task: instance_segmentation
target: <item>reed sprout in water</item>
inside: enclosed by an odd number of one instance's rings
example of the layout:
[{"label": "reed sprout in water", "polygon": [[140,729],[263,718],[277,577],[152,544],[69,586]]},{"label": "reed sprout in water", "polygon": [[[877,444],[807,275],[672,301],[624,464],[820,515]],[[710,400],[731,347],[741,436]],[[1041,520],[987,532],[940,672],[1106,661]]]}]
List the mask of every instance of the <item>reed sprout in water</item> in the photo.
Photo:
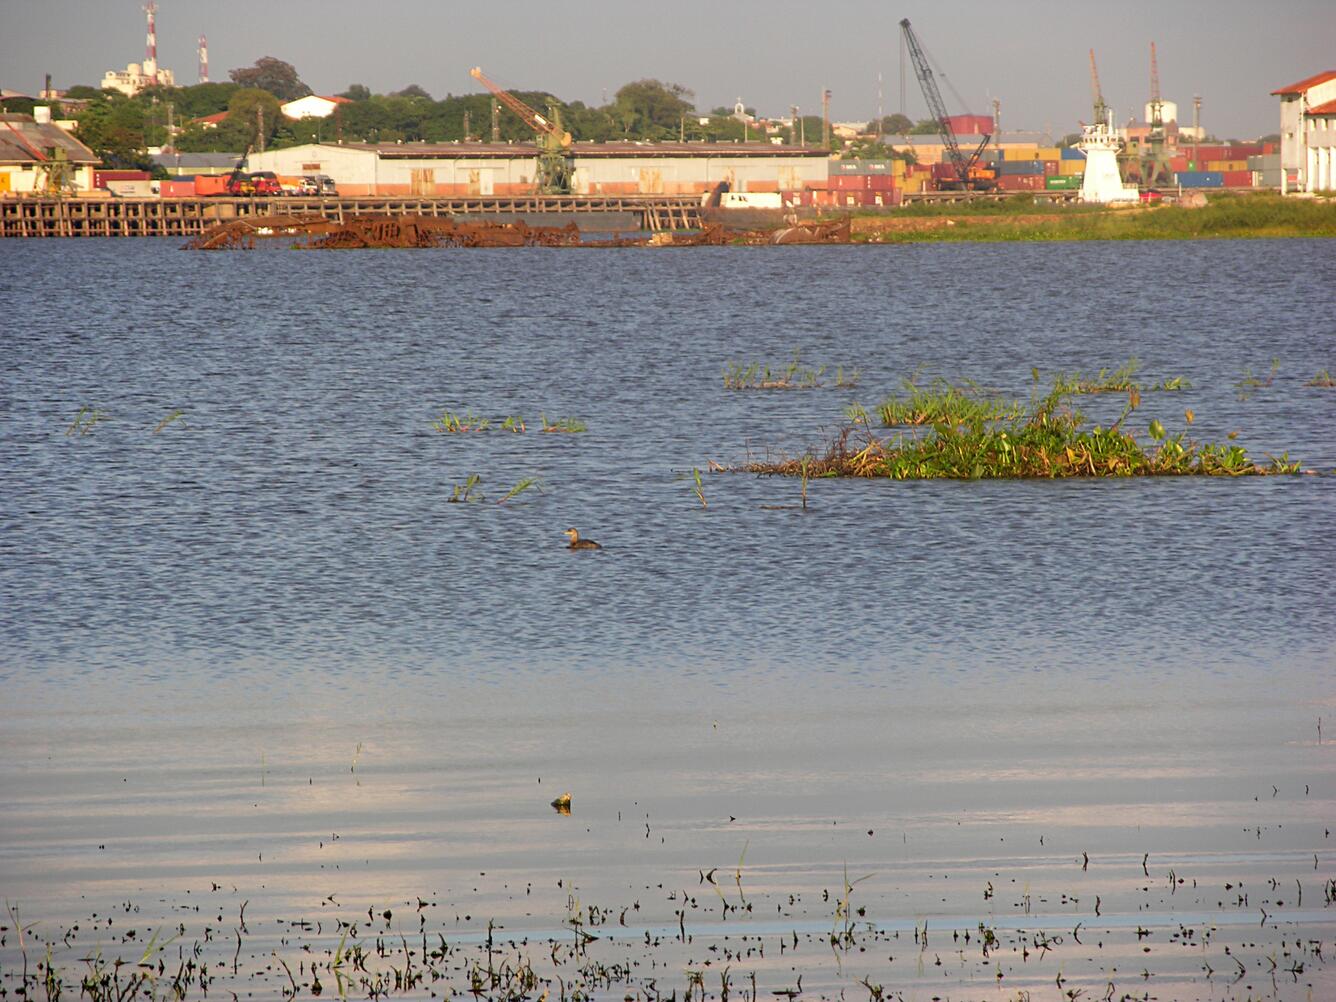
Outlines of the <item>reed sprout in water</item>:
[{"label": "reed sprout in water", "polygon": [[[800,352],[795,351],[793,358],[785,367],[773,369],[767,364],[755,362],[747,364],[731,361],[726,364],[723,374],[723,381],[725,389],[811,389],[823,386],[822,377],[826,371],[826,365],[815,368],[805,367],[801,361]],[[837,368],[835,387],[850,388],[857,385],[860,375],[858,369],[850,369],[847,373],[842,366]]]},{"label": "reed sprout in water", "polygon": [[522,478],[504,495],[498,499],[497,504],[502,504],[525,493],[530,490],[537,490],[541,493],[541,481],[536,478]]},{"label": "reed sprout in water", "polygon": [[1324,369],[1316,374],[1313,378],[1305,383],[1305,386],[1311,387],[1330,388],[1336,388],[1336,379],[1334,379],[1328,370]]},{"label": "reed sprout in water", "polygon": [[93,407],[84,406],[79,411],[71,424],[66,431],[66,437],[77,435],[81,437],[90,433],[94,427],[109,417],[102,411]]},{"label": "reed sprout in water", "polygon": [[175,409],[161,420],[154,428],[152,434],[156,435],[160,433],[167,427],[175,422],[182,420],[184,416],[184,412],[180,409]]},{"label": "reed sprout in water", "polygon": [[909,379],[904,382],[905,395],[889,398],[876,408],[884,426],[933,425],[944,421],[956,423],[1014,418],[1024,412],[1020,402],[1002,400],[986,396],[974,384],[968,384],[962,389],[939,379],[924,387]]},{"label": "reed sprout in water", "polygon": [[484,498],[480,486],[482,481],[480,475],[475,473],[469,475],[463,483],[455,485],[447,502],[452,503],[474,503],[481,502]]}]

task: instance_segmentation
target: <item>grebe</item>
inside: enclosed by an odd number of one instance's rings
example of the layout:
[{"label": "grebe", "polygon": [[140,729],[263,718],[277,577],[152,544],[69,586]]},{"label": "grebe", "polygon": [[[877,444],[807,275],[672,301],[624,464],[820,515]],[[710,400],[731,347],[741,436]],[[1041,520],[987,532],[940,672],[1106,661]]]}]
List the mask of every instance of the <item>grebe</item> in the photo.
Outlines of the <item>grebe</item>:
[{"label": "grebe", "polygon": [[572,527],[566,530],[564,534],[569,537],[570,541],[568,548],[573,550],[582,549],[601,549],[601,545],[597,542],[589,539],[582,539],[579,534],[578,530]]}]

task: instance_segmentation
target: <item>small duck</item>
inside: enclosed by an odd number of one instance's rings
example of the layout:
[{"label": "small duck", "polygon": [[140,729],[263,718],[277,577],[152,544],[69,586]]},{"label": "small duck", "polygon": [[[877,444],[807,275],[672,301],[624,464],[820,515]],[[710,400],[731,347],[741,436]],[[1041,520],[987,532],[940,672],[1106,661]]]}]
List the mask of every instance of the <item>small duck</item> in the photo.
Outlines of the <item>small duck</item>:
[{"label": "small duck", "polygon": [[568,548],[574,550],[587,550],[601,549],[601,545],[594,540],[581,538],[577,529],[572,527],[566,530],[564,534],[570,539]]}]

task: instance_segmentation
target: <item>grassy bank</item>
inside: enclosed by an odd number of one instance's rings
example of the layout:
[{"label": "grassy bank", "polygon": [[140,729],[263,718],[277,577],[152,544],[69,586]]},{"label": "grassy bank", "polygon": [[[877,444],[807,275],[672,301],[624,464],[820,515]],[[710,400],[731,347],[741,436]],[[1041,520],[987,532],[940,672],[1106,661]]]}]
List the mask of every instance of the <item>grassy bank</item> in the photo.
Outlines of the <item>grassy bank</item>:
[{"label": "grassy bank", "polygon": [[1176,240],[1181,239],[1227,238],[1336,237],[1336,200],[1287,198],[1269,194],[1212,196],[1201,209],[1170,205],[1125,208],[1085,205],[1046,205],[1023,195],[1003,202],[981,202],[944,205],[915,204],[890,214],[854,216],[853,239],[857,242],[897,243],[955,241]]}]

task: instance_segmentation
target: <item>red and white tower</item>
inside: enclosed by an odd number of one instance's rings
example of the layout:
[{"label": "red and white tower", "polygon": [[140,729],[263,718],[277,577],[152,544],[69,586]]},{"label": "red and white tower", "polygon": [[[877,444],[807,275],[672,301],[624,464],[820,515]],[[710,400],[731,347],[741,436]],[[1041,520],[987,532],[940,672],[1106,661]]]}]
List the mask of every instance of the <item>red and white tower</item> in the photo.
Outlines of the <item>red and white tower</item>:
[{"label": "red and white tower", "polygon": [[205,35],[200,35],[198,43],[198,83],[209,83],[207,40]]},{"label": "red and white tower", "polygon": [[147,16],[146,56],[144,64],[142,68],[143,76],[154,84],[160,83],[157,62],[156,26],[155,18],[157,7],[155,0],[148,0],[143,9]]}]

